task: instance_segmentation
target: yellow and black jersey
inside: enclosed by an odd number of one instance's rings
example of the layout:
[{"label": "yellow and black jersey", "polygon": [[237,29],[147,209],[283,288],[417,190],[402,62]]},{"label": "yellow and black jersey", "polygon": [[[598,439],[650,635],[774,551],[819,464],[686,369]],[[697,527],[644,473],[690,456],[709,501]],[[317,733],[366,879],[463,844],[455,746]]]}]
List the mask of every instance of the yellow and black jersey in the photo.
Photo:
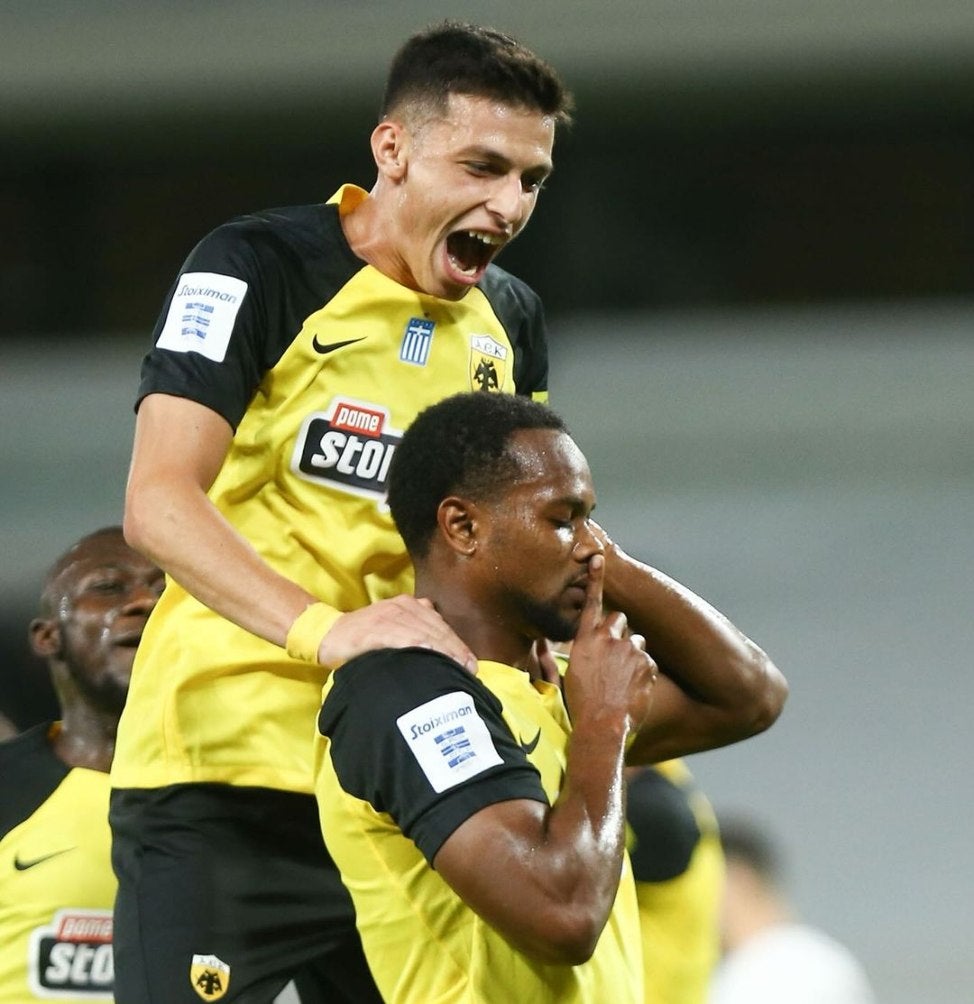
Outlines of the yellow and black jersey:
[{"label": "yellow and black jersey", "polygon": [[[421,409],[455,392],[476,390],[546,396],[548,358],[541,302],[527,286],[493,265],[460,302],[442,300],[404,288],[352,254],[339,219],[368,196],[361,189],[345,185],[328,204],[281,209],[241,218],[215,230],[190,253],[156,328],[155,346],[145,359],[139,397],[158,392],[192,399],[220,413],[235,430],[232,446],[208,495],[222,513],[271,566],[328,604],[345,611],[412,589],[412,569],[383,501],[387,468],[402,433]],[[111,782],[116,787],[156,787],[185,782],[222,782],[310,792],[313,722],[325,673],[215,615],[170,580],[149,622],[137,655],[128,700],[119,731]]]},{"label": "yellow and black jersey", "polygon": [[714,812],[682,760],[672,760],[636,771],[628,780],[627,842],[635,878],[642,934],[646,1004],[704,1004],[719,950],[718,913],[723,877],[723,859]]},{"label": "yellow and black jersey", "polygon": [[373,652],[347,663],[329,679],[320,715],[316,757],[316,792],[325,840],[351,894],[366,955],[384,999],[391,1004],[491,1004],[498,1001],[556,1001],[560,1004],[642,1004],[642,981],[637,908],[631,870],[626,860],[614,908],[591,960],[580,966],[554,966],[533,961],[516,951],[461,900],[430,865],[439,849],[454,830],[479,810],[500,801],[527,798],[553,804],[564,776],[570,727],[559,687],[541,681],[533,683],[524,672],[498,663],[480,662],[476,679],[444,656],[421,648]]},{"label": "yellow and black jersey", "polygon": [[24,1004],[31,1001],[63,1000],[107,1004],[113,1000],[112,913],[116,884],[110,861],[110,835],[108,821],[109,777],[101,771],[68,767],[51,751],[50,734],[59,726],[45,723],[0,744],[0,1004]]}]

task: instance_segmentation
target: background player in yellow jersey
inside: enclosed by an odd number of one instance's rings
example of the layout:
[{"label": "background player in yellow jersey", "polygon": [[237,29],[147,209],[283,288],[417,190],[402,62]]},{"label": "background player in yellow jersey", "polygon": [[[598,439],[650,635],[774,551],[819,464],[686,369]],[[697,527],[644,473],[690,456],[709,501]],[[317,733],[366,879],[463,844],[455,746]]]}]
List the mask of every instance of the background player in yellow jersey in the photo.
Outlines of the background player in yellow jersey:
[{"label": "background player in yellow jersey", "polygon": [[685,762],[678,759],[647,766],[627,768],[627,843],[634,876],[642,936],[645,1004],[705,1004],[712,972],[719,956],[719,911],[724,872],[717,822],[709,801],[697,786]]},{"label": "background player in yellow jersey", "polygon": [[369,990],[347,895],[325,857],[313,794],[311,739],[326,669],[375,646],[424,645],[473,667],[472,654],[426,601],[413,598],[411,563],[383,505],[385,473],[403,430],[425,406],[461,389],[546,397],[547,361],[543,312],[537,294],[494,264],[494,257],[527,225],[551,168],[556,127],[568,120],[572,99],[550,66],[516,41],[490,29],[445,23],[410,38],[393,61],[371,147],[377,174],[370,191],[345,184],[328,203],[272,210],[235,219],[204,238],[189,255],[165,302],[143,370],[125,513],[126,537],[169,574],[136,663],[112,773],[113,860],[120,881],[116,913],[116,995],[119,1002],[266,1001],[307,961],[325,956],[323,999],[368,1001]]},{"label": "background player in yellow jersey", "polygon": [[0,745],[0,1003],[15,1004],[49,999],[106,1002],[113,1001],[112,912],[116,883],[111,867],[108,819],[109,777],[117,723],[125,700],[133,658],[148,617],[162,589],[163,572],[126,544],[120,527],[108,527],[82,538],[59,558],[45,578],[38,615],[30,624],[30,646],[47,664],[61,711],[61,721],[39,724]]},{"label": "background player in yellow jersey", "polygon": [[[389,1004],[487,1004],[502,1000],[643,1004],[642,964],[634,882],[625,852],[623,761],[652,762],[742,739],[771,725],[783,706],[787,685],[765,654],[707,604],[668,577],[627,557],[590,518],[596,500],[587,463],[555,413],[539,403],[505,395],[464,394],[427,408],[407,431],[390,467],[389,507],[415,564],[417,596],[428,598],[478,656],[479,673],[472,677],[455,661],[426,648],[386,649],[362,654],[331,674],[319,719],[318,802],[326,843],[353,897],[364,948],[384,998]],[[571,659],[563,680],[544,643],[574,636]]]}]

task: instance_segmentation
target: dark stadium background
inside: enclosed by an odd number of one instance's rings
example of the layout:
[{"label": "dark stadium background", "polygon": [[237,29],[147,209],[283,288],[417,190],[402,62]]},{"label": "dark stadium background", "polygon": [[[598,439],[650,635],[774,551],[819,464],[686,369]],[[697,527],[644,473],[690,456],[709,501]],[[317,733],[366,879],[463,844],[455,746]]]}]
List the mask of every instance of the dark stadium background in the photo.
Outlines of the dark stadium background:
[{"label": "dark stadium background", "polygon": [[688,582],[738,620],[775,656],[792,683],[791,703],[773,732],[744,746],[696,758],[692,765],[718,807],[751,808],[777,829],[789,850],[799,908],[848,942],[865,962],[884,1004],[969,1000],[969,938],[961,918],[971,887],[970,736],[974,503],[974,9],[970,3],[836,2],[564,3],[239,3],[129,5],[99,0],[80,5],[16,1],[0,14],[0,440],[4,457],[0,708],[24,727],[52,713],[52,699],[23,642],[44,566],[81,532],[119,520],[139,359],[165,291],[191,245],[218,222],[251,209],[324,199],[344,180],[371,183],[366,137],[376,112],[384,65],[400,37],[448,13],[507,27],[549,57],[577,92],[577,125],[556,144],[557,169],[531,226],[501,261],[544,294],[553,335],[552,391],[595,468],[604,521],[625,544]]}]

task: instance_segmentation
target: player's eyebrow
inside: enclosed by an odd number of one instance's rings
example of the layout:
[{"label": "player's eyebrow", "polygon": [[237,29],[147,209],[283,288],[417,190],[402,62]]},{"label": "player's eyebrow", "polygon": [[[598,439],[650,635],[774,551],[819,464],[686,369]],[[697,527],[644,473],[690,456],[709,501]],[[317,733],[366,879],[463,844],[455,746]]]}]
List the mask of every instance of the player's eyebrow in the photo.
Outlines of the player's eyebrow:
[{"label": "player's eyebrow", "polygon": [[[494,148],[483,144],[474,143],[458,152],[461,158],[473,158],[485,161],[493,167],[506,171],[515,166],[514,161]],[[546,180],[554,171],[554,164],[550,159],[546,158],[534,164],[529,165],[521,172],[523,176],[531,176],[540,181]]]}]

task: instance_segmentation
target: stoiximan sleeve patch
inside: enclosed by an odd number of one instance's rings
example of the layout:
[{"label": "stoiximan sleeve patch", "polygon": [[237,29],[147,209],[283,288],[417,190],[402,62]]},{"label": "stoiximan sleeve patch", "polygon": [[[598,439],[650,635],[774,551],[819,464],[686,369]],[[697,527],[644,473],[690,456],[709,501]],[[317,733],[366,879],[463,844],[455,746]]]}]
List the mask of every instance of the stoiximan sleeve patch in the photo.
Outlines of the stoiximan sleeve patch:
[{"label": "stoiximan sleeve patch", "polygon": [[442,792],[502,762],[485,723],[477,712],[471,695],[456,690],[421,705],[398,718],[397,725],[409,748],[436,793]]},{"label": "stoiximan sleeve patch", "polygon": [[164,326],[157,342],[157,347],[178,352],[196,352],[216,362],[223,362],[238,312],[248,289],[248,284],[239,278],[210,272],[189,272],[181,275],[176,285]]}]

